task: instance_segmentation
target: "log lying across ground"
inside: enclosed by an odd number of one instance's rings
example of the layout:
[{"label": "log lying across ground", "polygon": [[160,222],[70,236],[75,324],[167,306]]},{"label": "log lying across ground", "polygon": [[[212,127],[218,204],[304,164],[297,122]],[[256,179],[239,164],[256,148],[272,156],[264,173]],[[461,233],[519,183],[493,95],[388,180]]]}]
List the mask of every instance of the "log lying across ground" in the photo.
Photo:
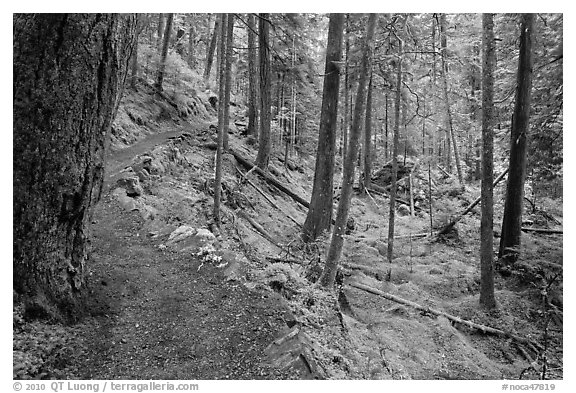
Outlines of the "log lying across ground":
[{"label": "log lying across ground", "polygon": [[309,202],[305,200],[301,197],[290,190],[287,186],[283,184],[266,172],[259,168],[255,166],[255,164],[232,149],[229,149],[228,152],[234,156],[238,162],[248,169],[253,170],[257,173],[267,182],[273,185],[281,191],[288,195],[297,202],[303,206],[307,209],[310,207]]},{"label": "log lying across ground", "polygon": [[489,334],[512,339],[520,343],[540,349],[542,348],[540,344],[527,338],[521,337],[512,333],[484,325],[478,324],[468,320],[465,320],[459,317],[448,314],[442,311],[423,306],[416,303],[379,290],[363,284],[357,283],[349,283],[350,286],[367,292],[373,294],[378,295],[388,300],[396,302],[416,309],[423,312],[444,317],[451,321],[468,327],[486,334]]},{"label": "log lying across ground", "polygon": [[[438,231],[438,235],[443,235],[447,233],[467,214],[481,201],[481,197],[478,197],[475,201],[470,204],[467,208],[448,224]],[[508,168],[500,174],[494,181],[492,186],[494,187],[501,181],[508,172]]]},{"label": "log lying across ground", "polygon": [[[386,189],[386,188],[379,186],[375,184],[371,184],[368,188],[368,190],[379,194],[383,194],[389,197],[390,197],[390,193]],[[395,202],[405,205],[409,207],[410,206],[410,202],[409,202],[397,197]],[[415,206],[415,210],[421,210],[421,208],[417,206]]]},{"label": "log lying across ground", "polygon": [[549,234],[563,234],[563,230],[550,229],[540,228],[536,228],[522,227],[521,230],[527,232],[531,232]]}]

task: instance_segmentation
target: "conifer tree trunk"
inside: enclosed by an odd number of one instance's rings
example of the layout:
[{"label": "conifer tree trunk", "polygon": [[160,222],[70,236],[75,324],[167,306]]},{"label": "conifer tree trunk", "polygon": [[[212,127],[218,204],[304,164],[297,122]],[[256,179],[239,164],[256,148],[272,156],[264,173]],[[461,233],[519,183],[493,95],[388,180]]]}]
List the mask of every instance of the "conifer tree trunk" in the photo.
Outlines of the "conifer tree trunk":
[{"label": "conifer tree trunk", "polygon": [[219,23],[220,17],[216,17],[212,37],[208,49],[206,57],[206,64],[204,72],[204,81],[207,86],[208,83],[212,66],[214,54],[216,47],[219,29]]},{"label": "conifer tree trunk", "polygon": [[221,29],[219,36],[218,60],[217,69],[220,75],[219,80],[220,80],[218,101],[218,127],[215,172],[214,193],[213,216],[215,224],[219,227],[221,223],[220,214],[221,192],[222,166],[222,162],[224,135],[227,132],[225,116],[226,110],[225,100],[226,92],[225,80],[226,66],[226,44],[227,14],[223,13],[219,15],[219,25]]},{"label": "conifer tree trunk", "polygon": [[140,33],[142,30],[144,21],[140,14],[138,14],[137,19],[137,24],[135,42],[134,47],[132,52],[130,70],[130,86],[132,89],[136,89],[138,74],[138,40]]},{"label": "conifer tree trunk", "polygon": [[366,88],[371,59],[371,49],[377,18],[377,14],[370,14],[368,20],[366,34],[363,41],[362,56],[360,67],[360,78],[358,84],[352,127],[350,131],[350,140],[343,173],[343,179],[340,199],[338,205],[337,214],[324,270],[320,278],[321,285],[326,288],[330,288],[333,286],[337,270],[339,260],[341,255],[353,188],[355,165],[358,152],[358,145],[365,102]]},{"label": "conifer tree trunk", "polygon": [[83,301],[85,280],[88,274],[88,257],[87,246],[92,209],[99,199],[102,187],[107,142],[127,74],[136,32],[136,15],[123,14],[13,14],[13,290],[23,298],[29,317],[44,316],[73,320],[77,319],[84,306]]},{"label": "conifer tree trunk", "polygon": [[451,171],[451,160],[450,156],[451,154],[450,150],[453,149],[454,153],[454,158],[457,170],[457,174],[460,185],[464,184],[458,147],[456,141],[453,125],[452,112],[449,99],[448,92],[447,67],[446,56],[447,41],[446,36],[446,25],[445,14],[441,14],[441,28],[442,36],[441,34],[442,54],[442,65],[441,69],[442,75],[442,82],[444,98],[446,108],[447,122],[446,129],[447,127],[447,170]]},{"label": "conifer tree trunk", "polygon": [[160,52],[162,48],[164,29],[165,31],[164,16],[164,15],[165,14],[162,13],[158,14],[157,37],[157,41],[156,45],[159,51],[160,49]]},{"label": "conifer tree trunk", "polygon": [[521,227],[524,192],[524,186],[526,171],[527,135],[529,128],[529,120],[531,100],[532,74],[532,38],[534,14],[523,14],[522,18],[520,38],[520,49],[517,76],[516,99],[511,134],[511,142],[508,179],[499,256],[509,263],[515,262],[519,256],[518,248],[521,243]]},{"label": "conifer tree trunk", "polygon": [[190,17],[190,22],[188,40],[188,64],[193,70],[196,66],[196,29],[194,23],[193,17]]},{"label": "conifer tree trunk", "polygon": [[391,265],[393,258],[394,239],[395,223],[395,208],[397,191],[398,155],[399,136],[400,126],[400,108],[402,104],[402,68],[403,46],[403,40],[398,37],[398,58],[396,62],[396,81],[395,104],[395,121],[393,135],[392,158],[392,177],[390,197],[388,234],[387,253],[387,260]]},{"label": "conifer tree trunk", "polygon": [[365,134],[364,167],[363,185],[362,189],[369,188],[371,183],[372,161],[372,148],[371,144],[372,136],[372,80],[373,76],[371,72],[368,87],[366,108],[365,127]]},{"label": "conifer tree trunk", "polygon": [[494,106],[493,102],[494,90],[494,72],[496,64],[495,49],[493,14],[483,14],[483,59],[482,100],[482,144],[483,148],[482,163],[481,204],[481,235],[480,256],[481,272],[480,305],[490,310],[496,306],[494,294],[493,238],[493,133],[493,120]]},{"label": "conifer tree trunk", "polygon": [[166,29],[164,35],[164,39],[161,56],[160,63],[157,75],[157,79],[155,85],[156,89],[159,91],[163,91],[163,85],[164,75],[169,46],[170,37],[172,28],[173,19],[174,13],[169,13],[167,17],[166,24]]},{"label": "conifer tree trunk", "polygon": [[344,105],[344,113],[343,115],[344,119],[343,140],[342,161],[344,166],[345,157],[347,153],[348,143],[349,128],[350,124],[349,109],[349,46],[349,19],[350,15],[346,14],[345,44],[345,62]]},{"label": "conifer tree trunk", "polygon": [[333,182],[336,141],[337,116],[340,73],[338,65],[342,56],[342,42],[344,18],[343,14],[336,13],[330,15],[324,79],[322,105],[319,132],[313,188],[310,205],[303,228],[302,238],[306,242],[314,240],[324,231],[330,229],[332,219],[333,201]]},{"label": "conifer tree trunk", "polygon": [[259,43],[260,99],[260,119],[259,142],[259,147],[256,161],[256,165],[263,170],[267,170],[270,156],[270,127],[271,115],[270,111],[271,99],[270,59],[269,36],[269,14],[263,13],[259,15]]},{"label": "conifer tree trunk", "polygon": [[225,66],[224,74],[225,92],[224,101],[220,103],[224,105],[224,125],[223,146],[224,150],[228,150],[229,138],[229,128],[230,118],[229,114],[230,110],[230,104],[231,84],[232,86],[231,77],[232,55],[233,47],[234,14],[227,14],[226,41]]},{"label": "conifer tree trunk", "polygon": [[255,35],[256,28],[255,17],[251,12],[248,16],[248,70],[249,86],[248,109],[248,122],[247,131],[249,135],[258,136],[258,107],[257,103],[258,99],[257,88],[258,88],[257,75],[257,62],[256,39],[256,33]]}]

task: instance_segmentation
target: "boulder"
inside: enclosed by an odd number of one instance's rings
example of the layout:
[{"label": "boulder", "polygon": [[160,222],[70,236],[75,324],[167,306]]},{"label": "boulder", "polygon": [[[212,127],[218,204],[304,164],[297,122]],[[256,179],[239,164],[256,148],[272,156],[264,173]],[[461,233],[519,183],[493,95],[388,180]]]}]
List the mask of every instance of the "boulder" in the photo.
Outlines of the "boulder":
[{"label": "boulder", "polygon": [[138,176],[131,167],[120,173],[120,178],[116,181],[116,186],[125,189],[128,196],[133,197],[142,195],[143,190],[140,184],[140,180]]}]

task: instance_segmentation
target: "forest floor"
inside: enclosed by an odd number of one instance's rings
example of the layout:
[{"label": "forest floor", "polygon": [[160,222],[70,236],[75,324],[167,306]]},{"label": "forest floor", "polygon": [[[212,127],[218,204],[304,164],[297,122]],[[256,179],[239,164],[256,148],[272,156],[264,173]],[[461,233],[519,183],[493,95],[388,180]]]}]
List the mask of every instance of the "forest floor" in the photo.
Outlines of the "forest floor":
[{"label": "forest floor", "polygon": [[[123,379],[494,379],[539,379],[545,366],[547,379],[562,379],[562,329],[561,312],[552,317],[550,305],[562,311],[562,235],[523,234],[522,258],[514,269],[496,277],[497,311],[486,312],[478,306],[479,280],[479,215],[477,209],[457,224],[457,231],[440,242],[430,237],[413,239],[409,236],[429,231],[429,217],[424,213],[397,217],[394,264],[385,263],[388,214],[388,198],[378,195],[353,197],[350,215],[355,219],[355,229],[346,236],[342,259],[341,282],[336,292],[326,292],[315,285],[330,237],[326,236],[307,246],[299,240],[300,229],[294,222],[304,223],[307,210],[253,173],[247,178],[279,207],[275,207],[241,177],[236,169],[247,172],[229,153],[224,156],[222,227],[217,231],[211,223],[214,153],[211,143],[215,136],[208,126],[216,121],[209,109],[189,122],[156,103],[135,105],[146,100],[133,93],[124,102],[118,127],[146,129],[119,149],[120,142],[109,156],[103,197],[93,216],[93,238],[91,248],[90,307],[93,314],[75,326],[51,328],[42,323],[26,324],[15,337],[15,364],[28,364],[23,372],[15,369],[15,376],[42,378]],[[479,332],[358,289],[353,284],[361,284],[478,323],[508,331],[539,343],[539,348]],[[284,166],[280,147],[271,159],[272,172],[293,191],[309,201],[314,167],[314,157],[292,157],[292,169]],[[452,188],[453,179],[443,179],[435,172],[438,184],[435,208],[435,225],[461,210],[477,196],[480,187],[469,187],[452,198],[441,192]],[[24,353],[25,342],[41,330],[46,340],[65,335],[40,362]],[[255,149],[233,124],[229,146],[253,161]],[[562,223],[562,202],[548,201],[542,206],[550,217]],[[140,189],[137,196],[127,191],[137,177]],[[140,113],[128,115],[129,108],[139,108]],[[255,228],[254,221],[266,234],[266,238]],[[240,120],[240,107],[232,113]]]}]

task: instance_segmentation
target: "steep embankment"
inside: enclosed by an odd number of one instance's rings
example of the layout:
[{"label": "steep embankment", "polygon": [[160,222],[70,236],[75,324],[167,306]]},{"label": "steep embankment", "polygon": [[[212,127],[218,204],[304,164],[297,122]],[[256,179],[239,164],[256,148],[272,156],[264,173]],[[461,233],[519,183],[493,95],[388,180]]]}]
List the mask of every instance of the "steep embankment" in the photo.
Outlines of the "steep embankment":
[{"label": "steep embankment", "polygon": [[[458,233],[440,243],[428,238],[411,239],[410,235],[428,231],[429,218],[422,210],[414,216],[397,216],[394,264],[385,264],[388,211],[388,199],[378,195],[353,198],[351,213],[356,225],[346,237],[337,292],[325,292],[313,284],[322,268],[328,236],[306,246],[299,239],[299,223],[303,223],[307,210],[253,172],[245,177],[247,170],[229,154],[224,155],[222,228],[216,230],[211,219],[214,164],[213,113],[203,94],[158,99],[144,91],[129,95],[120,109],[103,197],[94,215],[90,289],[94,316],[67,330],[73,350],[62,355],[66,376],[79,378],[170,379],[259,378],[487,379],[537,377],[539,371],[528,367],[545,354],[549,377],[562,377],[562,319],[546,319],[546,301],[562,309],[561,278],[549,287],[543,300],[541,289],[562,266],[562,236],[553,236],[544,241],[536,235],[525,235],[526,248],[520,269],[496,280],[500,310],[490,314],[479,309],[478,215],[474,212],[458,223]],[[545,332],[548,342],[539,348],[479,332],[352,287],[355,282],[479,323],[503,329],[541,343]],[[279,147],[270,160],[274,176],[306,200],[310,198],[314,159],[301,156],[285,167]],[[452,180],[435,173],[435,216],[456,213],[475,198],[478,189],[456,190]],[[229,144],[237,152],[252,160],[256,152],[233,124]],[[233,118],[242,126],[241,107],[233,107]],[[424,178],[416,175],[416,188],[425,189]]]}]

